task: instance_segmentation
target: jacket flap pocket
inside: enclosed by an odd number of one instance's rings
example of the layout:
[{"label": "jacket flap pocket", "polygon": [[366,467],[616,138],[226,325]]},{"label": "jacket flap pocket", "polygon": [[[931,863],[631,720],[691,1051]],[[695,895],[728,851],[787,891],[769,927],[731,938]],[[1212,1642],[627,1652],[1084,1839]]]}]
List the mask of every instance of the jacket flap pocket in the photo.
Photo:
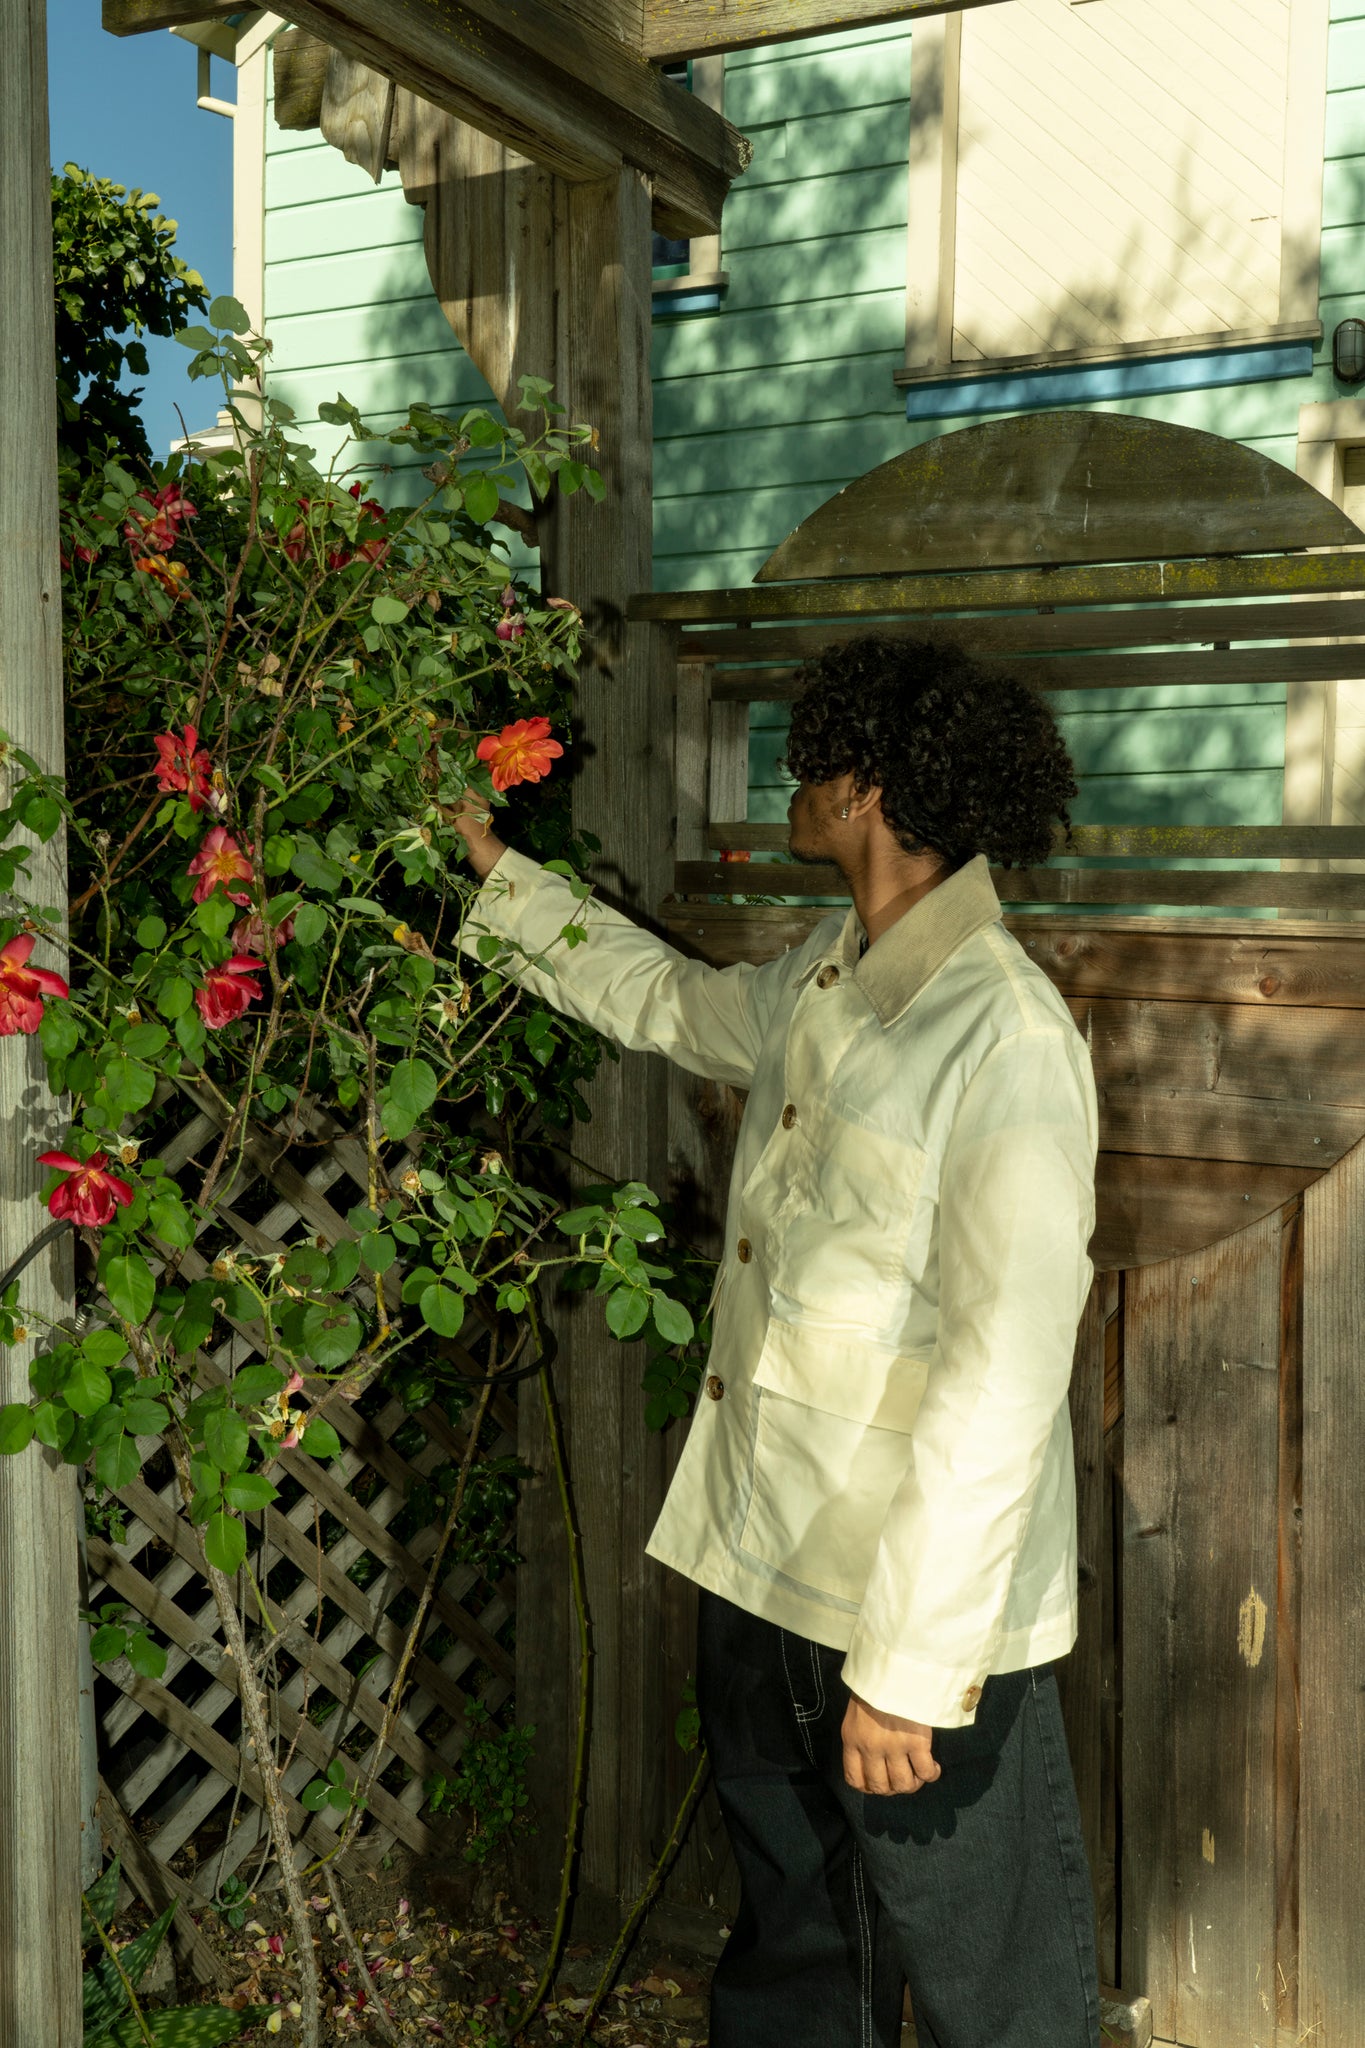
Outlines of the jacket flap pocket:
[{"label": "jacket flap pocket", "polygon": [[815,1410],[864,1424],[905,1432],[912,1430],[927,1381],[928,1362],[893,1352],[854,1331],[790,1323],[774,1319],[769,1322],[754,1379],[756,1385]]}]

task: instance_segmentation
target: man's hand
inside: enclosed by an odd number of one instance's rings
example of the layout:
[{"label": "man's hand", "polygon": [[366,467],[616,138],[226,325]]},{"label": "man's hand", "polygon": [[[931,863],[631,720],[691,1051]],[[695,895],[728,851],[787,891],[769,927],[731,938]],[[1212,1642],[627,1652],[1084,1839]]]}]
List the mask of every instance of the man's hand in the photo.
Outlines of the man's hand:
[{"label": "man's hand", "polygon": [[877,1795],[912,1793],[940,1777],[940,1767],[931,1754],[932,1727],[874,1708],[853,1694],[842,1725],[844,1776],[851,1789]]},{"label": "man's hand", "polygon": [[469,789],[453,812],[447,814],[465,842],[465,851],[472,867],[481,878],[486,878],[506,850],[506,845],[491,828],[493,814],[487,800],[479,791]]}]

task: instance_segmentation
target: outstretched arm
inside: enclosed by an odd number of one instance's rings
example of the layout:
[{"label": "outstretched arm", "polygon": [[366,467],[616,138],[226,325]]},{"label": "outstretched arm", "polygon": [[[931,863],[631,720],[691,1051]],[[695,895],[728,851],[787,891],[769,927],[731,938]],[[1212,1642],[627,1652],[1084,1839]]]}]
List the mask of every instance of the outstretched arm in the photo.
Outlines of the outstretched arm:
[{"label": "outstretched arm", "polygon": [[[793,955],[757,968],[743,963],[720,971],[686,957],[665,941],[594,899],[581,904],[567,881],[509,848],[492,830],[485,802],[472,793],[455,821],[483,884],[466,921],[464,946],[474,950],[480,937],[491,935],[507,943],[509,954],[496,965],[562,1013],[587,1023],[630,1049],[660,1052],[691,1072],[747,1089],[773,1008],[793,969]],[[575,923],[587,934],[583,942],[569,945],[562,933]]]}]

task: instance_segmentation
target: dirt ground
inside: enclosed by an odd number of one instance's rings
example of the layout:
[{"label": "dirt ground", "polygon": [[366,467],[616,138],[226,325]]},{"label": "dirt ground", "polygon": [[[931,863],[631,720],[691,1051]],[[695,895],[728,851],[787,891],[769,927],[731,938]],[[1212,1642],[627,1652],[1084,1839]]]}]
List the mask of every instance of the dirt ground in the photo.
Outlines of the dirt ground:
[{"label": "dirt ground", "polygon": [[[363,1979],[340,1941],[330,1883],[323,1882],[310,1901],[324,1983],[326,2043],[382,2043],[373,2008],[382,1999],[401,2042],[442,2041],[464,2048],[493,2048],[534,1992],[548,1948],[549,1928],[518,1911],[513,1901],[488,1880],[474,1885],[462,1870],[442,1877],[398,1863],[346,1886],[345,1903],[366,1967]],[[605,2048],[706,2048],[709,1968],[705,1958],[662,1948],[646,1928],[584,2038],[579,2031],[608,1959],[610,1944],[569,1943],[555,1985],[522,2035],[527,2048],[569,2048],[579,2037]],[[298,1983],[279,1894],[258,1894],[238,1930],[207,1914],[200,1926],[229,1969],[230,1985],[220,2002],[236,2006],[275,2005],[272,2022],[241,2037],[248,2048],[298,2040]],[[181,1998],[196,1995],[182,1975]]]}]

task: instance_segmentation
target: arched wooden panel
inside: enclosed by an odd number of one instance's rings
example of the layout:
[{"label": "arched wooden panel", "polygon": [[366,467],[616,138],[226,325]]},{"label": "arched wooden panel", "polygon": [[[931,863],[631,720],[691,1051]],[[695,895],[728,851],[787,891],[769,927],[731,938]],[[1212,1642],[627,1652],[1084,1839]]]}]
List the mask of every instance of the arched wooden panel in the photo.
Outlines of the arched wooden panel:
[{"label": "arched wooden panel", "polygon": [[1171,559],[1360,543],[1361,532],[1338,507],[1280,463],[1233,440],[1154,419],[1076,410],[1024,415],[956,430],[909,450],[860,477],[809,516],[759,569],[756,583],[935,570]]}]

